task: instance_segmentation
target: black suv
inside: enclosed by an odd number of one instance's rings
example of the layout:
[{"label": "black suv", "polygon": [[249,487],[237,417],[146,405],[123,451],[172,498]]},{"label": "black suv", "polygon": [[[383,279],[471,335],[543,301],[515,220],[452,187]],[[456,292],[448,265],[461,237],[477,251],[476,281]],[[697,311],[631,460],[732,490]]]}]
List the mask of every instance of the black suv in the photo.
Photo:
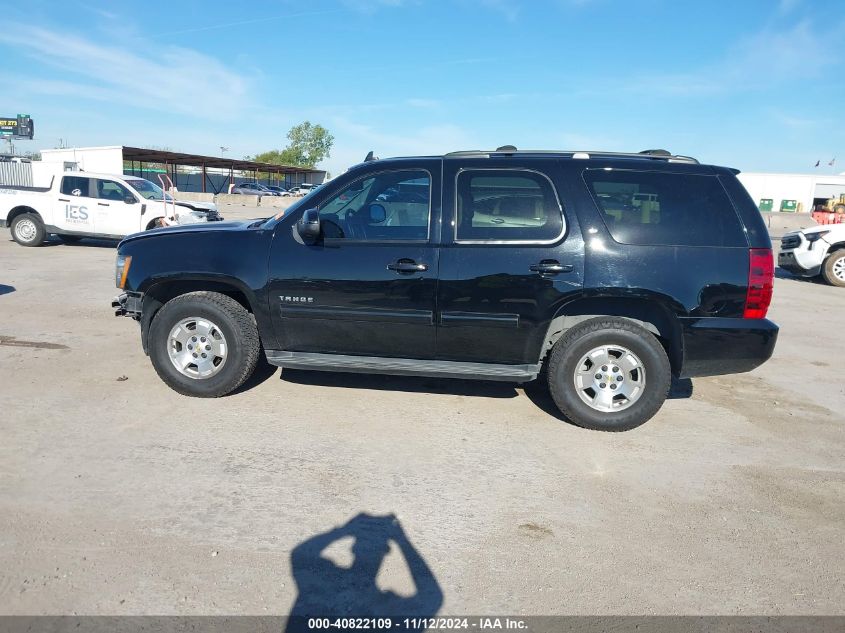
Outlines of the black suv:
[{"label": "black suv", "polygon": [[127,237],[119,246],[115,277],[123,293],[113,302],[117,313],[140,321],[142,345],[163,381],[181,394],[213,398],[233,391],[251,375],[263,350],[269,363],[285,368],[527,382],[543,376],[560,411],[575,424],[599,430],[625,430],[643,423],[656,413],[666,398],[672,378],[747,372],[770,358],[779,328],[765,317],[771,298],[773,274],[771,243],[761,215],[731,169],[706,165],[659,150],[638,154],[517,151],[509,146],[491,152],[456,152],[444,156],[366,160],[274,218],[238,223],[230,222],[159,229]]}]

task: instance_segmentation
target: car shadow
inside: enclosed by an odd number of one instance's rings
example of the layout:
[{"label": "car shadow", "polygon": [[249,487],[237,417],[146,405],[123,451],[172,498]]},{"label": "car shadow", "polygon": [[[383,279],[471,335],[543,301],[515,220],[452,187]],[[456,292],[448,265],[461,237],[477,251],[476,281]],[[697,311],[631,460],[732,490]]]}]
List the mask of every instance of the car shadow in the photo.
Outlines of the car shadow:
[{"label": "car shadow", "polygon": [[65,242],[57,237],[51,237],[41,245],[42,248],[47,247],[65,246],[70,247],[108,248],[116,248],[120,240],[97,238],[83,238],[75,242]]},{"label": "car shadow", "polygon": [[0,284],[0,295],[10,294],[11,293],[16,291],[16,287],[8,285]]},{"label": "car shadow", "polygon": [[239,394],[254,388],[272,378],[278,369],[278,367],[272,365],[266,361],[266,358],[262,352],[252,374],[242,385],[225,396],[227,397]]},{"label": "car shadow", "polygon": [[[464,380],[453,380],[442,378],[425,378],[409,376],[325,372],[304,370],[284,369],[279,378],[287,383],[355,389],[368,389],[384,391],[402,391],[412,393],[430,393],[492,398],[515,398],[521,390],[533,404],[546,413],[560,420],[572,424],[557,408],[547,388],[543,374],[534,381],[522,384],[503,382]],[[693,396],[693,383],[689,378],[673,378],[667,399],[685,399]]]},{"label": "car shadow", "polygon": [[413,393],[429,393],[494,398],[515,398],[518,394],[513,383],[503,382],[421,377],[355,373],[326,372],[305,370],[282,369],[281,380],[295,384],[322,386],[352,389],[364,389],[384,391],[399,391]]},{"label": "car shadow", "polygon": [[[436,615],[443,603],[443,593],[432,571],[423,557],[412,544],[397,518],[393,515],[377,516],[361,513],[351,519],[345,524],[305,540],[293,549],[290,556],[292,573],[298,592],[287,622],[286,633],[295,633],[315,630],[309,619],[318,618],[374,617],[394,619],[396,627],[401,618],[428,618]],[[412,595],[402,595],[390,590],[382,590],[376,582],[380,569],[390,551],[398,552],[402,558],[414,587]],[[343,554],[343,560],[337,562],[323,555],[328,548],[341,541],[351,541],[351,551],[342,549],[336,552],[336,556]],[[404,630],[422,631],[426,629],[425,622],[414,628],[412,621]],[[352,630],[355,625],[351,625],[340,630]]]},{"label": "car shadow", "polygon": [[[569,424],[573,423],[563,415],[557,407],[547,387],[541,379],[524,384],[523,391],[530,401],[539,408],[549,415]],[[693,393],[693,384],[691,379],[687,378],[677,378],[673,377],[669,392],[667,399],[684,399],[692,397]]]},{"label": "car shadow", "polygon": [[812,277],[804,277],[793,274],[780,267],[775,267],[775,277],[779,279],[785,279],[808,283],[820,284],[824,284],[824,283],[820,276]]}]

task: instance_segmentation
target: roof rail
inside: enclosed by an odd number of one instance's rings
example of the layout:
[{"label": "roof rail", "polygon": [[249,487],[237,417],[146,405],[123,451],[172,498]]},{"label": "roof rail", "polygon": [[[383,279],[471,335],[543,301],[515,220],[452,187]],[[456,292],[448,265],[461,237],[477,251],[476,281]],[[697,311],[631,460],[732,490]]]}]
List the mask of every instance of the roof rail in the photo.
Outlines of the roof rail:
[{"label": "roof rail", "polygon": [[689,156],[675,155],[666,150],[658,149],[645,150],[638,153],[611,152],[601,151],[575,151],[553,150],[518,150],[513,146],[502,146],[496,150],[477,150],[457,151],[444,154],[449,157],[456,157],[460,156],[469,157],[509,156],[514,155],[556,155],[571,158],[583,159],[604,158],[636,159],[643,160],[658,160],[677,163],[699,164],[698,160]]}]

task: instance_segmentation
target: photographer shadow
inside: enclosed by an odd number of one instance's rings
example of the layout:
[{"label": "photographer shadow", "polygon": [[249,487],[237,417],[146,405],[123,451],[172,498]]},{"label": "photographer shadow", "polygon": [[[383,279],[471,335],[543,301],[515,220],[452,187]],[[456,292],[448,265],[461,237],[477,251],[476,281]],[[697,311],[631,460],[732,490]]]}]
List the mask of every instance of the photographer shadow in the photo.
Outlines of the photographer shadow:
[{"label": "photographer shadow", "polygon": [[[308,626],[308,618],[393,618],[395,624],[401,618],[426,618],[434,616],[441,607],[443,600],[442,590],[428,565],[410,542],[398,520],[393,515],[375,516],[361,513],[344,525],[306,540],[295,547],[291,554],[292,573],[298,589],[298,594],[290,613],[286,629],[287,633],[314,630]],[[379,571],[393,542],[404,559],[416,592],[408,597],[378,587],[376,581]],[[350,566],[342,566],[323,556],[324,551],[334,543],[350,536],[354,541],[351,550],[354,559]],[[413,626],[402,630],[417,630]],[[350,623],[349,630],[354,629],[354,623]]]}]

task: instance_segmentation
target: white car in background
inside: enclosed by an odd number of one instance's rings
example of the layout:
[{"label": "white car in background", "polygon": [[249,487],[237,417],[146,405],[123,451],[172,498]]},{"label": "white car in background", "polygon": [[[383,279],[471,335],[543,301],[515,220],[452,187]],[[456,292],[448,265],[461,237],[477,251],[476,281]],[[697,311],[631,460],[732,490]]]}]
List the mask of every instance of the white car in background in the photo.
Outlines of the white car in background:
[{"label": "white car in background", "polygon": [[39,246],[51,233],[59,236],[63,241],[72,242],[87,237],[119,239],[133,233],[164,226],[221,220],[216,206],[212,203],[177,201],[152,182],[138,177],[78,172],[65,172],[54,177],[49,188],[21,187],[0,185],[0,227],[8,226],[15,241],[24,246]]},{"label": "white car in background", "polygon": [[845,288],[845,223],[815,226],[788,233],[782,237],[780,251],[778,257],[778,266],[798,276],[809,277],[821,276],[827,283]]}]

